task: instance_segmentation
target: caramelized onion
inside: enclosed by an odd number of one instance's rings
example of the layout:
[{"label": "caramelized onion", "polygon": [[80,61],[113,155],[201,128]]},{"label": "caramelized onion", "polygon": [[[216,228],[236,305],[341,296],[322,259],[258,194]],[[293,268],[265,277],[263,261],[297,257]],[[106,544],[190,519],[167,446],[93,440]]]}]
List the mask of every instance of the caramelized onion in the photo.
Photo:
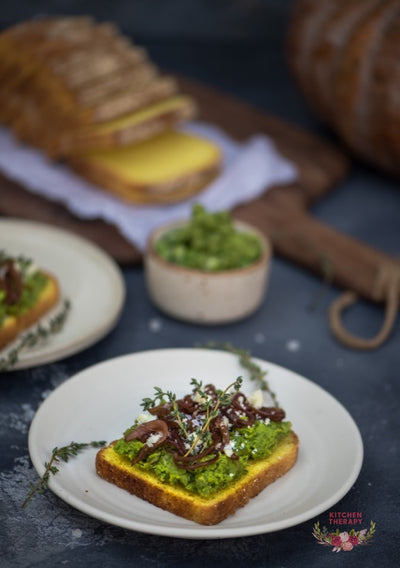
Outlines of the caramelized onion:
[{"label": "caramelized onion", "polygon": [[2,273],[3,273],[0,277],[0,288],[4,290],[6,294],[5,299],[5,304],[12,305],[18,302],[20,298],[22,293],[23,285],[22,274],[17,270],[13,261],[8,259],[2,266]]},{"label": "caramelized onion", "polygon": [[[215,462],[218,458],[218,452],[213,445],[211,445],[198,454],[192,455],[183,455],[173,454],[174,461],[177,466],[182,468],[191,470],[206,466],[211,464]],[[207,460],[203,459],[211,454],[211,457]]]},{"label": "caramelized onion", "polygon": [[[163,421],[158,419],[140,424],[133,430],[127,434],[124,439],[128,442],[134,440],[139,440],[144,444],[135,458],[132,462],[134,464],[140,461],[152,453],[154,449],[163,445],[168,436],[169,431],[167,424]],[[160,438],[155,443],[151,445],[146,444],[147,439],[154,434],[160,434]]]},{"label": "caramelized onion", "polygon": [[[278,422],[285,418],[285,411],[278,407],[270,407],[254,408],[242,392],[237,392],[233,395],[229,405],[219,407],[219,415],[212,419],[209,424],[210,440],[206,447],[201,449],[198,453],[188,453],[189,441],[182,433],[182,421],[187,433],[195,434],[200,422],[206,420],[204,406],[202,401],[198,402],[190,394],[176,401],[176,406],[180,414],[179,418],[174,415],[172,403],[161,404],[148,410],[156,419],[139,425],[124,437],[126,441],[138,439],[145,444],[135,459],[134,464],[150,454],[156,448],[162,446],[173,458],[175,465],[183,469],[192,470],[212,464],[217,460],[220,454],[230,442],[230,427],[239,428],[253,425],[258,420],[268,419]],[[211,408],[215,407],[219,402],[218,392],[214,385],[209,384],[204,387],[204,391],[211,402]],[[160,433],[160,438],[151,446],[145,443],[150,435]],[[238,459],[238,456],[232,453],[231,459]]]},{"label": "caramelized onion", "polygon": [[[128,433],[125,437],[125,441],[138,440],[144,443],[148,439],[150,435],[159,433],[161,436],[160,441],[164,442],[168,435],[169,430],[167,424],[162,420],[157,419],[147,422],[139,424],[136,428]],[[156,445],[160,445],[159,441]]]},{"label": "caramelized onion", "polygon": [[257,413],[260,417],[265,419],[268,418],[272,421],[278,422],[282,421],[285,417],[286,415],[284,410],[278,407],[261,407],[263,408],[257,410]]}]

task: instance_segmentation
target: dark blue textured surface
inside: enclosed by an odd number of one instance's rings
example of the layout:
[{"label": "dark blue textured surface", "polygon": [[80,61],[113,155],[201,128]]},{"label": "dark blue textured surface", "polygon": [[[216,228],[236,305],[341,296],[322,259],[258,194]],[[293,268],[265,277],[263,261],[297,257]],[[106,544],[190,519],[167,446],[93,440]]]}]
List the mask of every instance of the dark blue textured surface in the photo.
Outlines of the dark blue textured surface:
[{"label": "dark blue textured surface", "polygon": [[[366,568],[378,565],[389,568],[396,565],[400,550],[398,542],[399,512],[399,407],[400,325],[398,321],[391,337],[380,350],[363,353],[344,348],[332,338],[327,325],[326,309],[339,293],[334,287],[326,291],[316,311],[310,312],[308,307],[322,285],[317,278],[279,258],[274,258],[268,293],[262,308],[248,320],[215,328],[184,324],[162,315],[148,300],[141,267],[124,268],[127,296],[125,309],[117,328],[96,345],[68,359],[31,370],[2,374],[0,385],[0,467],[2,521],[0,525],[0,567],[51,567],[55,566],[125,568],[231,567],[278,568],[353,566]],[[134,533],[98,522],[69,507],[50,492],[36,498],[25,511],[19,506],[36,474],[28,461],[27,434],[32,414],[48,393],[76,372],[96,362],[125,353],[161,347],[189,347],[209,340],[226,341],[251,350],[254,355],[284,366],[318,383],[344,404],[359,426],[365,446],[365,460],[360,476],[352,489],[331,511],[362,512],[365,527],[372,520],[377,523],[376,535],[372,545],[337,554],[318,545],[311,535],[314,522],[328,523],[328,511],[317,518],[281,532],[239,539],[215,541],[188,541]],[[163,66],[222,88],[269,111],[320,133],[325,132],[314,120],[298,94],[286,69],[281,49],[280,27],[274,28],[274,22],[283,20],[285,5],[279,13],[279,2],[269,2],[275,14],[263,40],[257,31],[257,41],[234,42],[225,38],[223,42],[198,39],[155,39],[143,41],[156,61]],[[399,183],[356,163],[347,181],[314,207],[313,213],[323,221],[393,255],[400,255],[400,190]],[[381,308],[363,302],[350,313],[347,321],[350,328],[365,335],[373,335],[380,326],[382,315]],[[153,319],[162,325],[159,331],[151,331]],[[57,2],[58,10],[66,12],[68,4]],[[298,350],[289,349],[291,339],[297,341]]]}]

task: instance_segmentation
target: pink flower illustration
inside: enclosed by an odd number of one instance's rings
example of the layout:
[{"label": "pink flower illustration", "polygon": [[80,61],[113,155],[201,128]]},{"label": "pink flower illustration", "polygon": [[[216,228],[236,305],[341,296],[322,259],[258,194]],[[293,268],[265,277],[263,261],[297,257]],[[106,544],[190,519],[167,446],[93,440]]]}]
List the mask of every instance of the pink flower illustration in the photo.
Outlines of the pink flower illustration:
[{"label": "pink flower illustration", "polygon": [[353,544],[349,541],[347,541],[342,543],[342,549],[345,551],[349,551],[353,549]]},{"label": "pink flower illustration", "polygon": [[348,541],[349,542],[354,546],[358,544],[359,543],[359,539],[358,539],[357,535],[350,535]]},{"label": "pink flower illustration", "polygon": [[333,532],[328,532],[324,526],[321,530],[319,522],[315,523],[313,530],[313,535],[320,544],[332,547],[332,552],[349,551],[358,545],[365,545],[370,544],[375,532],[376,525],[372,520],[369,529],[363,529],[359,531],[351,530],[350,533],[346,531],[339,533],[339,531]]}]

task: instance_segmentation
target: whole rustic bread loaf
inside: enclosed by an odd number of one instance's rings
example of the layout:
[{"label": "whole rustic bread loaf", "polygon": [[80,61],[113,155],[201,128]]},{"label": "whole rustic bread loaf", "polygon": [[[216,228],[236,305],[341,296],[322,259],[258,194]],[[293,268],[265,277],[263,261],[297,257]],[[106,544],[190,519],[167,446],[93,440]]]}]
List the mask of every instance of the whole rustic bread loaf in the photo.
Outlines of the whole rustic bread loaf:
[{"label": "whole rustic bread loaf", "polygon": [[318,116],[333,129],[351,150],[363,159],[396,175],[400,174],[400,107],[397,100],[400,86],[400,71],[398,67],[400,52],[399,34],[400,30],[400,2],[396,0],[296,0],[288,28],[287,45],[289,65],[306,100]]},{"label": "whole rustic bread loaf", "polygon": [[[220,171],[222,154],[215,144],[198,136],[187,136],[191,151],[181,152],[181,137],[177,131],[179,126],[197,115],[197,105],[194,98],[180,93],[176,77],[164,74],[150,59],[146,49],[135,44],[111,23],[96,23],[91,17],[45,17],[20,23],[0,32],[0,125],[7,127],[18,140],[42,151],[53,161],[61,161],[77,170],[85,178],[130,203],[171,203],[188,198],[202,190]],[[148,169],[138,179],[136,167],[139,153]],[[160,162],[171,154],[174,177]],[[158,142],[162,136],[167,136],[171,147],[160,150]],[[165,171],[165,179],[154,179],[153,172]],[[209,160],[204,160],[206,146]],[[203,158],[195,160],[196,154]]]},{"label": "whole rustic bread loaf", "polygon": [[[9,127],[20,140],[39,147],[53,157],[64,158],[81,146],[82,139],[92,139],[91,128],[137,112],[178,95],[178,88],[175,79],[160,72],[156,65],[150,61],[145,49],[134,44],[110,23],[97,24],[90,18],[72,18],[53,17],[24,22],[3,31],[0,36],[0,122]],[[180,102],[173,116],[160,108],[157,133],[166,130],[195,115],[197,106],[187,97]],[[112,145],[124,142],[119,135],[120,123],[115,123],[115,136],[112,140]],[[154,133],[154,119],[151,133],[142,128],[135,138],[146,138]],[[94,148],[100,138],[100,147],[108,144],[97,132]],[[65,139],[72,141],[65,144]]]}]

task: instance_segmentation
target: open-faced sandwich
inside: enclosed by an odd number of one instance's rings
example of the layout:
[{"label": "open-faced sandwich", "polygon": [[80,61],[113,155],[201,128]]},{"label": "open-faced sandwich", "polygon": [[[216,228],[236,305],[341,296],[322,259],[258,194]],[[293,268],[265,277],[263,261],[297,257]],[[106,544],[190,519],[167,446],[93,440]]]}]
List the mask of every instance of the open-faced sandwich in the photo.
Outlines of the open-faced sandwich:
[{"label": "open-faced sandwich", "polygon": [[297,435],[292,430],[290,422],[285,420],[285,410],[275,406],[263,406],[263,391],[257,391],[248,399],[240,390],[242,381],[240,377],[223,391],[210,384],[203,387],[202,382],[192,379],[193,391],[180,400],[172,393],[155,387],[155,399],[143,399],[143,412],[121,438],[98,452],[96,458],[97,473],[104,479],[165,510],[204,525],[214,525],[233,514],[270,484],[290,470],[296,462],[299,442]]},{"label": "open-faced sandwich", "polygon": [[31,260],[23,257],[13,257],[0,250],[0,350],[18,337],[21,332],[36,322],[57,303],[60,294],[57,280],[54,276],[35,266]]}]

